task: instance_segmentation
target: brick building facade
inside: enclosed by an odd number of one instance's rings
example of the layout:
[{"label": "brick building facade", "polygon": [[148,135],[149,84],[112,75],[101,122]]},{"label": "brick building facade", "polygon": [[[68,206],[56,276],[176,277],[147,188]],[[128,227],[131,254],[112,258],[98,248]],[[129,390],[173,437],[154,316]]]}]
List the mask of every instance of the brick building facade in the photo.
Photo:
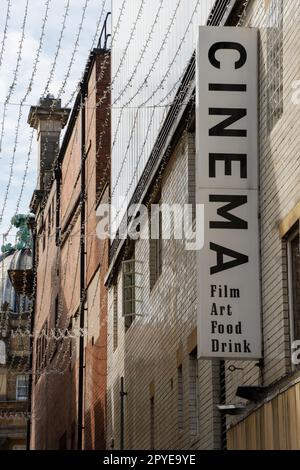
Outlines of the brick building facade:
[{"label": "brick building facade", "polygon": [[69,110],[62,108],[60,102],[51,96],[41,99],[39,105],[31,108],[28,121],[31,126],[36,128],[39,147],[39,185],[32,198],[31,209],[36,214],[36,287],[34,325],[31,444],[31,449],[101,449],[105,444],[106,334],[106,293],[102,279],[106,271],[107,257],[106,242],[100,243],[95,234],[97,205],[109,197],[109,155],[110,143],[109,120],[109,96],[110,56],[106,50],[94,49],[91,53],[67,127],[61,147],[58,152],[60,131],[67,122]]}]

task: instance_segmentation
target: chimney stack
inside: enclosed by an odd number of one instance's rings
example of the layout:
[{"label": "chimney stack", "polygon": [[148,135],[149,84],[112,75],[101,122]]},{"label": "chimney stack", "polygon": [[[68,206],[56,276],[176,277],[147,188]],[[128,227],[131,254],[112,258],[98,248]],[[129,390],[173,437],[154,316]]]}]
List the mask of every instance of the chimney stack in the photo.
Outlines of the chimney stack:
[{"label": "chimney stack", "polygon": [[28,117],[28,124],[32,127],[37,130],[38,154],[38,190],[45,190],[50,179],[53,168],[53,163],[58,153],[59,149],[60,133],[68,121],[70,110],[69,108],[61,108],[61,99],[55,99],[53,95],[48,94],[45,98],[40,98],[39,102],[37,106],[31,106]]}]

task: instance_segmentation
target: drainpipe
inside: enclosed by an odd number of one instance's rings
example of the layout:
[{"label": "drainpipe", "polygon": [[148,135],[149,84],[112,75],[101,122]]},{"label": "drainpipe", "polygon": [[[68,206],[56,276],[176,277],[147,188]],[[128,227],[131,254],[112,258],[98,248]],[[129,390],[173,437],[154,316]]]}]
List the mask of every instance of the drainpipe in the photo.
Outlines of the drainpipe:
[{"label": "drainpipe", "polygon": [[[31,426],[32,396],[32,389],[33,373],[32,375],[33,361],[32,357],[33,355],[33,337],[35,314],[35,305],[36,287],[36,283],[34,280],[33,286],[34,288],[32,294],[31,321],[30,319],[30,348],[29,365],[29,369],[31,372],[29,381],[28,386],[28,416],[27,427],[26,446],[27,450],[30,450]],[[35,218],[29,218],[28,224],[32,234],[32,265],[33,279],[36,280],[36,231]]]},{"label": "drainpipe", "polygon": [[[81,296],[80,307],[80,330],[82,333],[85,325],[85,194],[86,190],[85,173],[85,113],[85,105],[86,87],[84,83],[81,83],[81,182],[80,205],[80,292]],[[78,432],[77,449],[82,451],[83,437],[83,403],[84,365],[84,337],[81,333],[79,337],[79,363],[78,386]]]},{"label": "drainpipe", "polygon": [[60,163],[58,163],[55,169],[56,189],[56,211],[55,215],[56,223],[56,238],[55,238],[57,248],[60,244],[60,237],[61,233],[60,228],[60,205],[61,185],[61,172]]},{"label": "drainpipe", "polygon": [[125,398],[127,394],[124,389],[124,377],[121,377],[120,380],[120,450],[124,450],[124,443],[125,417]]},{"label": "drainpipe", "polygon": [[[226,373],[225,360],[220,360],[219,363],[219,372],[220,388],[219,393],[220,391],[220,404],[225,404],[226,402]],[[226,418],[226,414],[221,413],[220,420],[220,437],[221,449],[226,451],[227,447],[227,435]]]}]

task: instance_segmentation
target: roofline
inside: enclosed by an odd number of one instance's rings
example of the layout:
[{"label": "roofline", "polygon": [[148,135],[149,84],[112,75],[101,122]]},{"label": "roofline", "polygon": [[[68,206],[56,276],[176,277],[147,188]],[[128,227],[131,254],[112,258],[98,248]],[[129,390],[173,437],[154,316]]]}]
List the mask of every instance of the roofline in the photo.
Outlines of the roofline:
[{"label": "roofline", "polygon": [[86,96],[86,91],[89,80],[97,57],[104,53],[110,54],[110,51],[105,49],[94,48],[90,54],[86,65],[84,74],[82,79],[78,84],[80,88],[78,92],[68,121],[67,126],[62,143],[58,156],[57,162],[60,163],[62,162],[73,131],[76,120],[80,110],[80,104],[83,91]]},{"label": "roofline", "polygon": [[[152,151],[134,192],[127,207],[134,203],[137,204],[142,203],[150,190],[152,184],[155,179],[164,160],[169,161],[174,148],[182,134],[182,123],[186,118],[186,114],[193,104],[192,96],[195,91],[196,83],[195,77],[196,59],[196,51],[194,51],[177,91],[174,101],[167,115],[155,142]],[[242,0],[227,0],[227,4],[221,5],[221,0],[216,0],[211,10],[212,16],[207,20],[207,25],[212,26],[220,26],[236,24],[236,19],[235,15],[237,10],[242,10],[244,5]],[[108,269],[104,281],[106,286],[109,287],[113,281],[115,272],[118,268],[123,249],[126,244],[126,240],[116,239],[110,244],[110,256]],[[158,152],[154,150],[161,138],[161,136],[165,136]],[[224,9],[222,18],[219,15],[218,6]],[[166,150],[170,145],[172,150],[166,158]],[[187,88],[182,97],[181,93],[187,85]],[[177,99],[180,102],[178,111]],[[186,105],[182,106],[185,101]],[[125,220],[126,212],[123,220]]]},{"label": "roofline", "polygon": [[[61,146],[59,150],[58,156],[55,161],[55,168],[53,169],[54,173],[58,166],[63,162],[70,139],[80,110],[80,106],[81,102],[82,92],[86,95],[86,91],[89,80],[97,57],[105,53],[110,54],[110,50],[97,48],[94,48],[90,53],[85,69],[82,79],[78,84],[79,88],[74,104],[67,123],[66,129]],[[35,190],[30,203],[30,207],[35,214],[41,201],[47,200],[50,192],[56,179],[55,177],[51,182],[51,186],[45,191]],[[35,194],[37,191],[41,193],[39,197],[42,198],[36,204],[34,200]]]}]

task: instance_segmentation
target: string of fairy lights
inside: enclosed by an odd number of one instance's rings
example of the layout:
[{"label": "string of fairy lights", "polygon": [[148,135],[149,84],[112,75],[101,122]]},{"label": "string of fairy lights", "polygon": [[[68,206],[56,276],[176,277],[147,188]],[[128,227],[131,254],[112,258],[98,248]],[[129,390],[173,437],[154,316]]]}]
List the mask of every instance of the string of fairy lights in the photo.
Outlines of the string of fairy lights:
[{"label": "string of fairy lights", "polygon": [[[70,0],[67,0],[66,4],[64,8],[61,31],[60,29],[58,42],[56,47],[54,56],[47,81],[43,92],[43,96],[49,93],[49,87],[53,79],[57,63],[57,60],[61,49],[63,36],[66,26],[66,22],[69,11],[70,5]],[[22,199],[23,195],[28,172],[32,149],[34,134],[34,130],[32,130],[30,136],[28,149],[26,157],[26,162],[19,195],[17,199],[16,208],[14,214],[15,216],[18,212]],[[40,53],[39,52],[42,47],[42,40],[44,33],[46,22],[45,16],[42,28],[42,32],[39,43],[39,47],[37,51],[35,65],[33,70],[37,71],[36,70]],[[12,228],[11,224],[5,236],[7,236]],[[30,104],[26,104],[25,100],[23,100],[23,106],[31,106]],[[48,12],[49,4],[47,1],[46,5],[46,9]],[[15,103],[9,103],[12,105],[20,106],[19,104]],[[34,73],[32,74],[32,82],[33,80]],[[3,208],[1,213],[3,213],[5,208]],[[8,190],[5,191],[8,193]],[[1,159],[1,153],[0,156]]]},{"label": "string of fairy lights", "polygon": [[[0,222],[2,221],[13,176],[13,171],[14,167],[17,148],[19,138],[20,126],[23,112],[23,105],[26,101],[32,89],[33,84],[37,69],[43,44],[43,40],[45,33],[45,29],[48,17],[48,13],[51,0],[47,0],[45,4],[45,11],[41,29],[41,34],[39,40],[37,49],[33,64],[32,72],[29,81],[26,91],[19,105],[19,110],[17,120],[17,124],[15,130],[15,136],[12,156],[10,164],[10,169],[9,176],[5,192],[3,205],[0,214]],[[25,35],[25,20],[22,26],[22,36],[20,44],[20,58]],[[4,125],[5,119],[3,117],[1,129],[1,143],[3,139],[4,131]],[[6,106],[9,101],[11,95],[8,95],[4,107],[3,116],[5,115]],[[26,5],[26,16],[28,13],[28,2]],[[12,83],[10,90],[12,91],[14,85]],[[14,79],[15,81],[15,74]],[[22,186],[21,189],[22,192]]]},{"label": "string of fairy lights", "polygon": [[[62,257],[60,244],[56,255],[55,264],[59,273],[53,286],[53,291],[64,290],[70,275],[67,269],[74,257],[74,248],[71,243],[77,243],[76,271],[72,275],[73,283],[67,285],[71,300],[76,299],[72,312],[66,310],[62,297],[58,296],[57,314],[53,328],[40,325],[40,330],[32,333],[30,329],[31,311],[25,326],[22,322],[22,311],[19,312],[17,328],[10,332],[11,337],[30,339],[45,338],[45,345],[38,372],[29,366],[29,356],[24,360],[18,360],[16,353],[12,358],[8,371],[15,374],[64,374],[74,359],[78,337],[88,335],[86,330],[70,324],[70,319],[76,317],[76,313],[82,304],[86,302],[85,293],[79,292],[78,285],[80,225],[78,220],[81,207],[80,203],[72,224],[67,230],[67,246]],[[178,47],[170,62],[162,72],[160,81],[150,95],[137,106],[132,105],[136,97],[145,87],[163,50],[168,46],[168,40],[175,23],[182,0],[178,0],[157,52],[145,75],[141,76],[140,83],[126,102],[119,106],[120,116],[125,109],[132,107],[138,111],[143,108],[149,108],[151,112],[145,136],[142,142],[130,184],[127,191],[127,196],[137,175],[139,162],[148,142],[156,108],[161,107],[167,111],[181,97],[173,98],[183,76],[177,79],[167,93],[154,104],[149,104],[162,87],[174,68],[175,60],[181,49],[201,1],[196,2],[183,34],[178,40]],[[104,88],[92,109],[92,115],[87,132],[89,136],[94,113],[101,108],[104,116],[99,135],[98,144],[91,172],[87,184],[87,188],[95,174],[99,158],[102,157],[103,139],[109,130],[110,116],[111,111],[122,99],[140,70],[140,66],[153,39],[155,28],[158,27],[163,7],[163,0],[159,3],[147,36],[140,50],[140,54],[128,79],[124,83],[118,95],[109,104],[109,97],[115,82],[122,72],[129,49],[136,32],[137,26],[143,19],[143,10],[146,0],[141,0],[137,15],[133,20],[128,39],[124,47],[122,55],[109,84]],[[28,105],[26,101],[33,88],[44,39],[51,0],[45,2],[45,11],[42,23],[40,37],[33,64],[31,77],[23,97],[19,103],[12,103],[11,99],[17,84],[30,0],[26,0],[20,42],[12,81],[4,102],[1,125],[0,144],[1,149],[5,133],[6,110],[8,106],[19,105],[12,158],[10,165],[10,172],[6,188],[0,219],[3,218],[12,180],[14,176],[14,163],[19,141],[19,132],[23,107]],[[70,57],[65,68],[66,72],[58,89],[58,99],[64,95],[77,53],[90,0],[85,0]],[[44,95],[49,93],[61,51],[65,29],[72,27],[67,22],[70,11],[70,0],[67,0],[64,7],[62,22],[53,59],[44,89]],[[24,173],[20,189],[20,193],[16,199],[15,215],[20,208],[26,182],[33,143],[34,130],[30,135]],[[46,262],[41,282],[41,299],[48,286],[47,271],[46,266],[54,261],[49,258],[49,244],[57,234],[53,233],[48,236],[46,252],[43,256]],[[110,51],[104,54],[99,74],[91,91],[98,90],[110,65]],[[9,32],[9,21],[12,1],[8,0],[6,17],[3,32],[3,40],[0,52],[0,70],[3,63],[5,40]],[[128,0],[123,0],[111,39],[112,48],[116,40]],[[106,0],[101,3],[100,13],[92,40],[91,51],[97,40],[106,9]],[[111,191],[113,196],[128,156],[126,151],[120,163]],[[117,146],[121,125],[121,118],[112,137],[111,149]],[[130,148],[137,122],[134,118],[126,148]],[[7,311],[1,326],[2,331],[9,331]],[[71,156],[75,150],[75,136],[70,141],[68,151]],[[65,213],[69,211],[71,202],[77,189],[74,185]],[[77,91],[73,90],[66,105],[71,105]],[[104,170],[100,183],[104,182],[108,176],[108,168]],[[36,317],[38,321],[43,315],[41,302]],[[84,104],[84,109],[80,103],[78,113],[92,108]],[[87,217],[96,209],[96,202],[90,208]],[[50,366],[47,359],[53,355],[53,347],[56,351]],[[97,295],[95,290],[91,308],[94,307]],[[25,277],[23,283],[23,294],[27,293]],[[47,186],[48,193],[53,182],[53,176]],[[37,277],[35,271],[33,285],[35,290]],[[47,140],[41,155],[46,154]],[[160,119],[160,126],[165,118],[165,112]],[[100,267],[106,254],[103,250]],[[100,298],[100,310],[103,305],[104,299]],[[106,318],[100,325],[100,330],[106,323]],[[38,233],[37,244],[42,242]],[[68,171],[69,159],[64,170]],[[88,267],[92,261],[91,256],[88,260]],[[59,206],[56,200],[54,211]],[[5,237],[13,236],[8,231]],[[52,116],[50,111],[48,118],[50,122]],[[86,238],[97,235],[86,234]],[[39,410],[32,411],[38,415]],[[58,163],[56,158],[53,167]],[[100,269],[98,274],[100,283]],[[184,106],[188,103],[180,103]],[[0,419],[4,416],[2,412]]]},{"label": "string of fairy lights", "polygon": [[62,25],[59,35],[57,43],[53,60],[47,80],[43,93],[43,96],[47,95],[50,91],[49,87],[53,79],[55,71],[57,65],[57,61],[61,50],[63,37],[64,36],[64,32],[66,28],[67,17],[68,17],[70,6],[70,0],[67,0],[64,9],[62,21],[61,23]]},{"label": "string of fairy lights", "polygon": [[[96,158],[89,178],[87,183],[87,187],[90,184],[95,172],[97,162],[99,158],[102,148],[102,142],[108,128],[110,115],[110,107],[106,106],[106,112],[104,121],[101,128],[98,147],[96,151]],[[163,39],[162,44],[151,65],[150,70],[153,70],[156,63],[162,51],[167,38],[169,36],[171,28],[174,23],[175,19],[181,0],[179,0],[175,8],[174,12],[168,25],[166,33]],[[118,176],[111,191],[111,196],[113,196],[115,190],[125,162],[127,158],[127,150],[119,167]],[[98,106],[104,103],[103,97],[108,95],[112,88],[112,84],[109,84],[96,104]],[[123,54],[120,60],[120,64],[124,62],[124,58],[127,50],[133,37],[134,30],[131,30],[130,39],[127,43]],[[116,144],[117,140],[117,136],[120,126],[118,121],[114,135],[111,150],[112,151]],[[149,36],[148,36],[142,49],[140,55],[139,64],[145,52],[145,44],[149,45]],[[162,100],[158,103],[158,106],[170,96],[173,92],[174,88],[172,88]],[[119,65],[112,79],[112,83],[115,81],[121,70]],[[155,25],[158,20],[158,15],[156,15],[150,31],[150,35],[154,29]],[[124,87],[119,96],[115,98],[112,107],[116,103],[123,93],[125,88]],[[101,183],[107,176],[108,173],[104,172]],[[135,22],[135,28],[140,14],[140,9]],[[124,106],[128,106],[135,97],[135,94],[130,101]],[[91,207],[87,217],[89,217],[94,207]],[[127,83],[130,84],[132,80],[132,74]],[[129,143],[128,141],[127,149],[128,149],[132,138],[132,133]],[[136,123],[136,118],[132,131],[134,131]],[[176,84],[178,85],[180,81],[180,78]],[[144,102],[139,108],[140,108],[146,103]],[[73,192],[70,199],[71,202],[73,194]],[[144,79],[143,81],[144,85],[146,83]],[[122,109],[120,114],[122,114]],[[74,193],[75,188],[73,190]]]},{"label": "string of fairy lights", "polygon": [[16,65],[13,74],[13,79],[9,87],[8,92],[5,99],[3,110],[1,123],[0,144],[0,153],[2,152],[2,148],[4,133],[4,129],[6,114],[7,105],[14,91],[17,84],[19,68],[21,63],[22,57],[22,50],[25,37],[25,28],[28,16],[28,12],[29,0],[27,0],[25,6],[24,16],[21,29],[21,37],[17,54]]},{"label": "string of fairy lights", "polygon": [[[44,88],[43,95],[44,97],[49,91],[49,87],[53,78],[59,54],[61,47],[62,41],[70,6],[70,0],[67,0],[64,10],[62,22],[62,27],[59,36],[59,38],[50,72],[47,82]],[[21,203],[27,177],[31,155],[34,133],[33,129],[30,135],[29,144],[23,177],[22,180],[20,192],[17,201],[16,208],[14,214],[17,214]],[[76,36],[76,47],[74,47],[68,68],[69,73],[65,75],[64,82],[59,90],[64,93],[67,79],[71,71],[71,67],[74,62],[75,55],[78,48],[78,42],[81,33],[87,5],[86,3],[83,10],[78,32]],[[100,13],[95,32],[93,37],[91,49],[93,48],[97,39],[105,11],[106,0],[103,0]],[[46,21],[46,13],[45,16],[42,29],[42,32],[44,32]],[[46,150],[47,146],[47,139],[44,145],[43,154]],[[69,102],[72,102],[76,89],[72,94]],[[34,66],[34,70],[36,70],[36,65],[38,61],[38,56],[36,59]],[[28,95],[22,101],[22,106],[26,106],[25,100]],[[12,227],[11,224],[6,234],[8,235]],[[43,34],[42,34],[40,40],[40,44],[39,51],[41,46]],[[6,191],[6,201],[9,188],[7,186]],[[46,2],[46,8],[49,9],[49,2]],[[2,209],[2,216],[5,208],[5,203]],[[33,73],[32,75],[31,84],[33,81]],[[49,115],[49,123],[51,117]]]},{"label": "string of fairy lights", "polygon": [[[95,300],[94,298],[93,302],[94,304],[94,300]],[[57,372],[59,372],[58,370]]]},{"label": "string of fairy lights", "polygon": [[[165,46],[166,42],[176,18],[181,0],[178,1],[176,5],[173,13],[168,24],[167,29],[162,41],[159,49],[152,62],[148,73],[146,77],[139,88],[140,92],[146,84],[152,70],[153,71],[158,60]],[[137,111],[134,119],[134,123],[131,129],[129,141],[126,147],[125,155],[120,163],[117,176],[111,189],[111,197],[113,197],[125,163],[127,158],[130,145],[137,122],[138,111]],[[100,135],[98,148],[96,154],[96,158],[87,186],[90,184],[95,172],[97,162],[99,158],[102,147],[102,141],[109,123],[109,109],[108,107]],[[122,116],[122,110],[129,106],[136,96],[136,91],[131,98],[124,104],[119,115],[119,118],[114,135],[112,139],[113,141],[111,151],[112,152],[117,141],[117,137],[120,127],[120,116]],[[179,85],[181,77],[180,76],[171,89],[164,98],[160,100],[157,106],[160,107],[165,100],[172,95],[177,86]],[[164,75],[156,90],[159,90],[169,74],[172,67],[175,61],[176,54],[175,54],[172,61]],[[186,30],[188,31],[200,2],[198,0],[194,9]],[[144,107],[155,95],[155,90],[149,99],[146,99],[142,104],[138,106],[138,110]],[[106,93],[112,89],[110,84],[106,91],[104,91],[103,95],[99,100],[97,104],[103,103],[103,96],[108,94]],[[176,52],[178,53],[184,40],[184,36],[179,41],[179,45]],[[133,181],[136,175],[140,158],[139,156],[137,165],[133,177]],[[121,94],[115,98],[112,107],[118,100],[123,93],[123,89]],[[102,181],[108,176],[104,170]],[[89,217],[94,208],[93,206],[87,216]],[[148,122],[148,131],[151,126],[152,120],[150,121],[150,127]],[[141,57],[144,53],[144,47],[141,52]],[[131,83],[132,77],[130,77],[128,83]],[[114,75],[112,82],[114,81],[116,76]],[[143,148],[146,146],[144,141]],[[150,30],[153,30],[153,24]],[[148,39],[147,37],[146,43],[148,43]],[[147,131],[147,138],[149,134]],[[118,74],[119,69],[117,69]],[[163,121],[163,116],[161,121]],[[122,62],[123,57],[121,59]]]},{"label": "string of fairy lights", "polygon": [[[4,134],[5,120],[7,108],[10,104],[10,100],[12,96],[13,92],[17,85],[19,67],[22,59],[22,52],[25,36],[25,28],[28,15],[29,0],[27,1],[22,26],[21,40],[19,46],[15,70],[13,75],[13,79],[4,103],[1,127],[0,142],[0,150],[2,146]],[[87,8],[90,0],[86,0],[82,10],[80,21],[78,26],[74,45],[68,62],[66,67],[67,71],[64,76],[59,89],[59,97],[64,93],[73,67],[75,62],[75,58],[78,53],[78,46],[83,27],[84,21],[86,17]],[[56,49],[44,89],[43,96],[48,93],[57,65],[57,61],[62,52],[62,42],[67,23],[67,19],[70,14],[70,0],[68,0],[65,5],[63,16],[62,24]],[[46,9],[42,26],[38,49],[32,67],[32,76],[27,90],[28,92],[23,100],[19,103],[14,103],[20,108],[19,115],[24,106],[29,106],[26,102],[27,97],[34,87],[34,76],[36,75],[38,67],[37,66],[39,61],[45,29],[48,18],[48,13],[50,1],[48,0],[45,4]],[[20,126],[21,116],[16,129],[15,137],[13,147],[13,155],[9,166],[10,170],[8,181],[5,191],[4,202],[1,210],[0,225],[5,211],[9,191],[14,174],[14,167],[15,157],[18,146],[18,130]],[[24,189],[22,189],[25,185],[28,172],[29,159],[32,152],[32,138],[30,137],[26,163],[22,180],[20,196],[16,199],[18,200],[17,209],[20,205]],[[94,35],[95,37],[99,29],[99,24],[97,23]],[[100,9],[103,10],[103,3]],[[100,16],[103,15],[102,10]]]},{"label": "string of fairy lights", "polygon": [[[58,351],[56,354],[54,363],[52,363],[50,369],[49,367],[45,374],[57,373],[62,374],[61,365],[60,365],[58,369],[55,366],[56,362],[58,364],[63,364],[67,354],[68,354],[68,350],[63,341],[58,347]],[[68,330],[68,324],[70,320],[69,316],[66,316],[65,321],[63,327],[60,323],[64,312],[63,308],[62,299],[60,296],[58,304],[58,313],[55,326],[56,331],[59,330],[63,332],[64,339],[69,338],[71,333],[64,334]],[[45,362],[47,357],[49,353],[49,347],[50,343],[48,340],[43,356],[43,362]],[[81,305],[85,300],[85,296],[80,294],[79,305]],[[72,289],[73,294],[75,290],[75,284],[77,275],[73,273],[74,277],[74,281]],[[124,0],[120,14],[118,19],[120,19],[126,3],[126,0]],[[77,337],[84,334],[84,331],[78,329]],[[76,264],[76,273],[79,266],[79,259],[78,257]],[[44,335],[47,333],[43,329],[40,334]],[[73,344],[73,353],[76,347],[76,344]],[[112,41],[114,40],[115,34],[112,34]],[[72,241],[73,236],[70,236],[70,244]],[[72,359],[73,354],[70,354],[70,362]],[[79,250],[77,250],[77,256],[79,257]],[[72,149],[74,144],[74,139],[73,138]],[[71,232],[71,226],[68,231]],[[52,337],[55,336],[51,332]],[[75,224],[77,219],[75,217]],[[72,195],[70,199],[72,201]],[[117,24],[120,22],[118,20]],[[68,364],[65,366],[68,367]]]},{"label": "string of fairy lights", "polygon": [[[103,0],[100,14],[97,21],[96,28],[92,41],[92,45],[90,51],[92,51],[94,47],[96,47],[99,37],[100,32],[104,18],[104,17],[106,10],[107,4],[107,0]],[[77,91],[75,88],[74,90],[66,104],[66,107],[70,106],[72,103],[74,99],[75,95]]]},{"label": "string of fairy lights", "polygon": [[[28,333],[31,331],[28,328],[24,330],[20,327],[21,321],[19,316],[18,326],[14,333],[14,336],[25,337],[29,337]],[[51,71],[50,80],[48,79],[47,83],[45,88],[48,89],[51,80],[51,76],[53,76],[57,58],[60,49],[60,45],[62,37],[62,31],[59,40],[59,42]],[[69,3],[68,0],[66,7],[64,17],[63,26],[62,30],[65,26],[65,20],[66,20]],[[5,315],[5,330],[7,330],[8,324],[8,315]],[[74,63],[74,58],[76,51],[74,48],[72,55],[70,63]],[[100,23],[100,19],[97,25],[97,29],[94,35],[94,39],[97,36]],[[31,138],[29,147],[28,156],[30,155],[32,146],[32,140]],[[20,195],[17,204],[17,211],[22,193],[23,188],[22,186]],[[23,365],[22,369],[23,371],[28,369],[26,363],[25,365],[23,360]],[[16,373],[21,373],[20,367],[18,367],[17,370],[15,368],[14,371]],[[15,363],[15,357],[13,357],[11,361],[11,365]],[[26,168],[23,181],[23,185],[26,175]],[[8,98],[10,98],[11,94],[6,100],[6,104],[9,102]],[[80,28],[82,31],[82,20],[80,24]],[[63,87],[61,87],[60,90],[63,91]],[[69,72],[71,69],[69,66]],[[65,81],[67,78],[65,75]],[[19,50],[21,51],[21,46]],[[15,84],[13,82],[13,87]],[[23,26],[25,22],[24,20]],[[33,136],[33,132],[31,135]],[[20,366],[21,360],[19,364]],[[28,161],[27,164],[28,167]]]},{"label": "string of fairy lights", "polygon": [[87,8],[90,0],[85,0],[84,6],[83,6],[82,10],[82,14],[78,29],[78,30],[71,55],[71,57],[62,83],[60,89],[59,87],[58,96],[59,98],[64,94],[67,81],[69,78],[75,58],[75,56],[78,50],[80,38],[82,33],[83,25],[85,19],[86,13]]},{"label": "string of fairy lights", "polygon": [[3,61],[3,57],[5,49],[7,37],[8,35],[8,26],[10,17],[10,13],[12,0],[7,0],[7,9],[5,17],[5,22],[3,31],[3,35],[1,43],[0,60],[0,71]]},{"label": "string of fairy lights", "polygon": [[[126,149],[130,149],[130,144],[132,140],[134,130],[137,124],[138,118],[138,111],[145,105],[154,97],[157,92],[163,85],[166,79],[169,75],[171,69],[184,43],[184,40],[193,21],[194,16],[200,3],[200,0],[198,0],[195,5],[195,7],[192,12],[190,19],[187,25],[182,38],[180,38],[178,48],[177,48],[173,57],[166,70],[164,75],[160,81],[157,89],[152,92],[143,102],[137,110],[134,119],[134,123],[131,130],[129,142],[128,143]],[[114,186],[112,189],[111,196],[113,196],[115,190],[122,173],[124,163],[126,159],[125,156],[115,179]],[[135,172],[137,171],[140,159],[140,156],[138,157],[130,185],[128,185],[126,193],[124,197],[125,202],[129,193],[134,181],[135,177]],[[115,219],[117,218],[123,207],[124,203],[116,212]],[[121,126],[117,126],[116,134],[120,127]],[[154,112],[151,117],[151,123],[153,118]],[[173,91],[173,89],[170,89],[170,95]],[[142,148],[142,152],[145,145],[145,141]],[[116,220],[112,220],[112,225]],[[115,134],[114,141],[117,139]]]},{"label": "string of fairy lights", "polygon": [[[45,358],[47,354],[47,349],[49,348],[47,348],[44,353],[44,356],[42,360],[42,365],[45,361]],[[59,354],[57,354],[56,357],[56,361],[61,363],[62,362],[64,362],[64,359],[62,360],[63,361],[59,360]],[[61,370],[57,369],[59,370],[56,370],[57,373],[61,373]],[[60,334],[61,337],[64,337],[65,335],[65,331],[63,335]],[[18,331],[19,335],[20,333],[22,334],[19,329]],[[43,330],[42,334],[46,333]],[[64,356],[65,358],[66,353],[65,351]],[[28,333],[28,331],[25,332]],[[78,267],[78,262],[77,265]],[[59,318],[58,319],[59,321]],[[58,324],[58,321],[57,322]],[[56,338],[57,340],[57,337]]]},{"label": "string of fairy lights", "polygon": [[[62,373],[64,372],[58,371],[58,373]],[[37,419],[38,419],[38,418],[37,417]]]}]

